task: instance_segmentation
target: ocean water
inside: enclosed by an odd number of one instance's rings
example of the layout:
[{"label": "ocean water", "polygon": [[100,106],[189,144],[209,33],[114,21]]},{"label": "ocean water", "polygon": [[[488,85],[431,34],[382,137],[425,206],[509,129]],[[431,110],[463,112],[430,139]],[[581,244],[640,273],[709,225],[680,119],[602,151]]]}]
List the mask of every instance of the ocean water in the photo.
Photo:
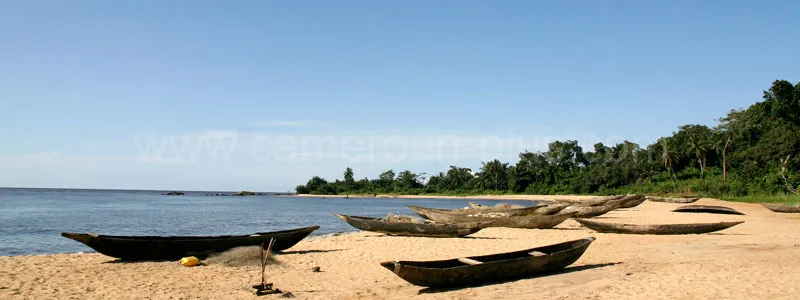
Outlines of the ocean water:
[{"label": "ocean water", "polygon": [[[184,195],[176,196],[161,195],[164,191],[47,189],[0,188],[0,256],[54,253],[93,252],[89,247],[60,236],[61,232],[88,232],[113,235],[212,235],[245,234],[257,232],[280,230],[317,225],[322,226],[311,236],[358,230],[331,215],[333,212],[354,215],[381,217],[388,213],[412,215],[416,216],[405,204],[442,208],[458,208],[467,206],[467,200],[450,199],[358,198],[313,198],[271,195],[238,197],[234,196],[209,196],[205,195],[224,192],[188,192]],[[494,205],[495,201],[470,199],[470,202]]]}]

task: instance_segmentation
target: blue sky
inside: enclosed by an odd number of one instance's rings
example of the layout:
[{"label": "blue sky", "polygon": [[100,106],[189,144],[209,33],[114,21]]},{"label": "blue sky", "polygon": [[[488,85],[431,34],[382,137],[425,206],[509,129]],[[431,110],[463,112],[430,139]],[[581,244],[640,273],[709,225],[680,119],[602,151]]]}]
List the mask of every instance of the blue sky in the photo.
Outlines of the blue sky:
[{"label": "blue sky", "polygon": [[513,162],[520,150],[542,151],[554,139],[578,139],[586,149],[599,140],[610,144],[627,139],[645,145],[687,123],[713,125],[725,112],[755,103],[774,79],[800,80],[800,39],[800,1],[402,1],[143,1],[0,1],[0,186],[99,188],[286,191],[315,174],[338,179],[346,166],[353,166],[357,177],[372,177],[389,168],[433,173],[452,165],[478,167],[481,161],[496,157]]}]

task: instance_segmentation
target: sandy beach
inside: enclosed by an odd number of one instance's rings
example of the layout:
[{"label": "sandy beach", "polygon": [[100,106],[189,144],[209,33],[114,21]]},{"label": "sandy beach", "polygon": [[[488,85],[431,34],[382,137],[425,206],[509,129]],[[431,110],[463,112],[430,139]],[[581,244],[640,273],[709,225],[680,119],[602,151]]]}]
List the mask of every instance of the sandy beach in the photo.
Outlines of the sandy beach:
[{"label": "sandy beach", "polygon": [[[267,267],[267,279],[280,289],[291,293],[298,299],[797,299],[800,289],[800,214],[776,214],[756,204],[736,203],[702,198],[694,204],[723,205],[742,211],[745,216],[679,213],[669,212],[682,204],[646,202],[632,209],[617,210],[594,219],[607,222],[644,223],[689,223],[745,220],[744,224],[719,232],[699,235],[658,236],[605,234],[591,231],[571,219],[550,230],[487,228],[467,238],[448,239],[392,237],[366,231],[307,239],[276,257],[277,263]],[[212,262],[205,266],[185,267],[175,262],[120,263],[105,255],[90,253],[0,257],[0,299],[278,299],[279,295],[255,296],[250,286],[260,280],[260,267],[256,264],[235,267]],[[433,290],[411,285],[380,266],[378,262],[390,260],[432,260],[504,252],[561,242],[585,237],[597,237],[595,241],[578,261],[560,273],[456,290]],[[323,272],[312,272],[311,267],[319,266]]]}]

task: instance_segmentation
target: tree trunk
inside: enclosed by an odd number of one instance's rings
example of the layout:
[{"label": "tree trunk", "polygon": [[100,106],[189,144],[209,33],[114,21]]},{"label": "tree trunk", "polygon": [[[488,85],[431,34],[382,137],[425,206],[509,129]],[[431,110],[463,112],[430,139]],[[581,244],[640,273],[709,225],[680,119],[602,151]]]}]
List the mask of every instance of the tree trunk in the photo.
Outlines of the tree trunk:
[{"label": "tree trunk", "polygon": [[727,149],[731,141],[731,139],[729,136],[726,141],[725,145],[723,149],[723,182],[726,182],[727,169],[726,168],[727,162],[726,155]]},{"label": "tree trunk", "polygon": [[704,174],[703,169],[702,159],[700,159],[699,156],[697,160],[701,173],[701,178],[702,178]]}]

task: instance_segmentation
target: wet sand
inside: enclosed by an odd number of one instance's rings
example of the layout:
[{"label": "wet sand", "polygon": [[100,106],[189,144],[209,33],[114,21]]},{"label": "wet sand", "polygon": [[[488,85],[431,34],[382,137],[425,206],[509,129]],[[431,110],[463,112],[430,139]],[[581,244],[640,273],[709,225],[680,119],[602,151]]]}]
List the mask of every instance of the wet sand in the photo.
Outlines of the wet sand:
[{"label": "wet sand", "polygon": [[[708,234],[667,236],[605,234],[592,231],[571,220],[547,230],[488,228],[466,238],[445,239],[384,236],[376,233],[360,232],[307,239],[276,257],[278,264],[267,266],[267,280],[281,290],[290,292],[299,299],[796,299],[800,292],[800,214],[776,214],[758,205],[702,199],[694,204],[723,205],[742,211],[745,216],[669,212],[683,204],[646,202],[634,208],[615,211],[593,219],[600,221],[634,223],[687,223],[743,220],[747,222],[726,230]],[[0,299],[278,299],[279,295],[255,296],[250,286],[260,280],[260,267],[256,264],[234,267],[217,264],[185,268],[176,262],[120,263],[105,255],[90,253],[0,257]],[[411,285],[379,265],[382,260],[431,260],[505,252],[572,240],[590,236],[598,238],[577,262],[560,273],[455,290],[435,290]],[[310,268],[320,266],[322,272],[312,272]]]}]

